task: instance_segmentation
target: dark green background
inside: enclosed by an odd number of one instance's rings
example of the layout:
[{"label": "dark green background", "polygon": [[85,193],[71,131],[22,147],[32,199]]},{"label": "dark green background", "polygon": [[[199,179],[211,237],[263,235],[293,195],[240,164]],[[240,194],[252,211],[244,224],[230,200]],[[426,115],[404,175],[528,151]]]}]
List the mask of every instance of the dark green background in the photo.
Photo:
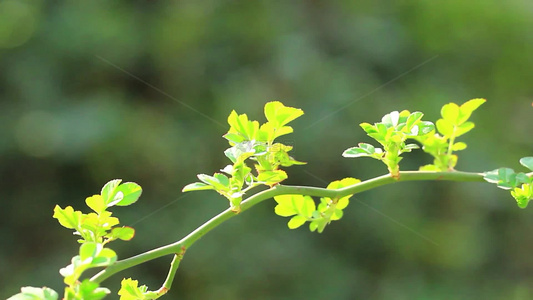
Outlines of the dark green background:
[{"label": "dark green background", "polygon": [[[518,158],[533,155],[533,8],[528,1],[456,0],[395,1],[78,1],[0,0],[0,299],[16,293],[21,286],[49,286],[61,292],[63,283],[57,269],[67,265],[77,250],[76,238],[51,218],[54,204],[69,205],[87,212],[84,198],[96,193],[109,179],[120,178],[141,184],[145,191],[137,205],[114,210],[124,224],[133,224],[138,233],[132,241],[112,244],[121,259],[177,240],[228,206],[226,200],[212,192],[180,193],[181,187],[195,180],[196,173],[213,173],[228,163],[222,152],[228,145],[221,136],[227,131],[226,118],[232,109],[264,122],[262,109],[265,102],[277,99],[306,113],[292,124],[296,131],[281,140],[294,146],[294,157],[309,164],[289,168],[287,184],[326,186],[328,182],[350,176],[365,179],[386,173],[385,166],[374,160],[341,158],[342,151],[361,142],[370,142],[357,124],[377,121],[387,112],[404,109],[424,111],[428,120],[437,120],[441,105],[481,97],[489,99],[472,117],[478,128],[460,139],[470,146],[460,154],[457,170],[484,171],[506,166],[522,170]],[[211,232],[188,251],[167,299],[533,299],[533,207],[521,211],[507,192],[483,183],[414,182],[391,185],[356,195],[341,220],[328,227],[323,234],[310,233],[307,229],[287,230],[286,219],[273,215],[274,201],[265,202]],[[127,270],[104,283],[116,293],[121,277],[133,277],[155,289],[163,282],[171,257],[167,257]],[[415,151],[401,161],[404,171],[431,162],[430,156]]]}]

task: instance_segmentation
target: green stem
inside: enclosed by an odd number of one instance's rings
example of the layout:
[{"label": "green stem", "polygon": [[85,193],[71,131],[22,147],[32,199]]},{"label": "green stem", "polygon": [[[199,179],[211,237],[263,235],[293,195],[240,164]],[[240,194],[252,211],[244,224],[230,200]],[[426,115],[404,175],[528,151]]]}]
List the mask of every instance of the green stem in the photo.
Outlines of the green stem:
[{"label": "green stem", "polygon": [[[296,194],[320,197],[327,197],[331,198],[342,197],[359,193],[388,184],[405,181],[413,181],[432,180],[484,182],[483,173],[475,173],[454,171],[453,172],[402,171],[398,180],[388,174],[364,181],[339,189],[331,189],[303,186],[290,186],[278,185],[272,188],[256,193],[241,203],[241,212],[247,210],[261,202],[279,195]],[[91,281],[100,283],[111,276],[121,271],[151,260],[164,256],[177,253],[182,253],[208,232],[215,228],[227,220],[237,215],[230,207],[214,217],[177,242],[172,243],[117,262],[103,270],[91,278]],[[172,279],[176,270],[172,269],[166,282]],[[174,266],[177,269],[179,263]]]},{"label": "green stem", "polygon": [[180,253],[176,253],[171,263],[169,272],[161,288],[157,291],[158,297],[160,297],[166,294],[171,288],[176,273],[181,261],[182,260],[185,253],[186,249],[185,247],[182,247]]},{"label": "green stem", "polygon": [[453,151],[453,144],[454,146],[456,135],[455,137],[456,127],[454,124],[452,134],[449,140],[447,155],[447,169],[449,170],[453,170],[453,168],[451,165],[451,158]]}]

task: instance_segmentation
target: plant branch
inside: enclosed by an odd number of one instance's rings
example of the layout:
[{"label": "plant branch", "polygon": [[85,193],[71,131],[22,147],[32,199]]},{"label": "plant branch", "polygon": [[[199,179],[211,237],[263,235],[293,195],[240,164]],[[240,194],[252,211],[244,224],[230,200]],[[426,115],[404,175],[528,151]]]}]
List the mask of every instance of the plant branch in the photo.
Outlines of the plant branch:
[{"label": "plant branch", "polygon": [[[244,211],[265,200],[281,195],[296,194],[320,197],[326,197],[333,198],[356,194],[375,188],[389,184],[405,181],[422,181],[431,180],[475,182],[484,182],[483,173],[458,172],[460,171],[446,172],[406,171],[401,171],[399,178],[394,178],[389,174],[384,175],[364,181],[339,189],[329,189],[316,187],[300,186],[292,186],[278,185],[272,188],[256,193],[241,203],[241,211]],[[91,278],[91,281],[100,283],[111,276],[121,271],[151,260],[174,253],[178,256],[191,246],[204,235],[224,222],[238,214],[230,208],[228,208],[208,221],[180,240],[175,242],[117,262],[103,270]],[[168,276],[163,287],[165,287],[173,278],[181,259],[175,257]]]}]

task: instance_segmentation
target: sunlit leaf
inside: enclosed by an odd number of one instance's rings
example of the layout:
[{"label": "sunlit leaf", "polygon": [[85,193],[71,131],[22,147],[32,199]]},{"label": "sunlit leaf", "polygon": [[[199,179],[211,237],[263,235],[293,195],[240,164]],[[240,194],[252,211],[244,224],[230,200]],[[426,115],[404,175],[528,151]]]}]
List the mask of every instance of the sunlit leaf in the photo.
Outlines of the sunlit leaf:
[{"label": "sunlit leaf", "polygon": [[6,300],[57,300],[59,297],[58,293],[51,289],[46,287],[39,288],[33,287],[21,287],[21,293],[14,295]]},{"label": "sunlit leaf", "polygon": [[127,241],[131,240],[134,236],[135,235],[135,231],[132,227],[126,226],[121,227],[113,228],[111,232],[111,236],[112,238]]},{"label": "sunlit leaf", "polygon": [[276,183],[278,183],[288,178],[288,175],[282,170],[275,170],[273,171],[265,171],[258,174],[257,179],[259,181],[269,185]]},{"label": "sunlit leaf", "polygon": [[195,182],[187,185],[182,189],[182,192],[194,191],[199,190],[213,190],[214,188],[213,186],[203,183],[199,182]]},{"label": "sunlit leaf", "polygon": [[394,111],[386,115],[382,118],[382,123],[388,127],[394,127],[398,125],[399,119],[399,113],[398,111]]},{"label": "sunlit leaf", "polygon": [[442,118],[452,125],[457,125],[457,120],[459,116],[459,107],[457,104],[453,103],[448,103],[442,107],[441,112]]},{"label": "sunlit leaf", "polygon": [[436,126],[437,129],[442,135],[447,136],[452,136],[454,133],[454,128],[452,123],[447,120],[443,119],[439,119],[438,121],[437,119]]},{"label": "sunlit leaf", "polygon": [[288,227],[291,229],[295,229],[303,225],[307,220],[304,216],[298,215],[296,215],[290,219],[288,223]]},{"label": "sunlit leaf", "polygon": [[457,124],[461,124],[468,120],[470,117],[473,111],[474,111],[485,102],[486,102],[486,100],[481,98],[476,98],[478,99],[472,99],[464,103],[460,106],[459,112],[459,116],[457,120]]},{"label": "sunlit leaf", "polygon": [[458,137],[468,132],[474,128],[475,126],[476,125],[472,122],[466,122],[456,127],[455,134],[455,136]]},{"label": "sunlit leaf", "polygon": [[101,191],[101,195],[103,199],[104,203],[108,204],[108,203],[112,202],[115,196],[116,192],[116,188],[118,187],[122,180],[120,179],[116,179],[110,181],[105,184]]},{"label": "sunlit leaf", "polygon": [[532,171],[533,171],[533,157],[524,157],[520,159],[520,164],[529,169]]},{"label": "sunlit leaf", "polygon": [[142,193],[142,189],[137,183],[131,182],[126,182],[121,184],[120,184],[116,190],[117,194],[122,193],[122,196],[120,200],[108,204],[108,207],[113,205],[122,206],[126,206],[130,205],[134,203],[138,200]]},{"label": "sunlit leaf", "polygon": [[102,196],[100,195],[93,195],[93,196],[86,198],[85,203],[86,201],[87,206],[97,213],[99,213],[103,211],[107,208],[106,204],[103,200]]},{"label": "sunlit leaf", "polygon": [[268,121],[273,123],[275,127],[281,127],[304,114],[304,112],[300,109],[285,106],[281,102],[277,101],[272,101],[265,104],[264,108],[264,112],[266,117]]},{"label": "sunlit leaf", "polygon": [[467,148],[467,145],[465,143],[461,142],[456,142],[458,143],[454,143],[453,147],[452,145],[452,150],[454,151],[458,151],[463,150]]},{"label": "sunlit leaf", "polygon": [[88,300],[98,300],[102,299],[109,294],[110,294],[110,292],[107,288],[103,288],[99,287],[98,283],[90,281],[89,279],[85,279],[79,284],[77,288],[78,292],[77,291],[77,296],[79,299]]},{"label": "sunlit leaf", "polygon": [[53,218],[56,218],[60,224],[64,227],[71,229],[77,229],[79,226],[83,215],[81,211],[74,211],[74,210],[71,206],[67,206],[64,210],[59,205],[55,205],[54,211]]},{"label": "sunlit leaf", "polygon": [[150,297],[145,294],[148,288],[144,285],[138,287],[138,281],[130,278],[121,280],[121,287],[118,293],[120,300],[141,300],[156,299]]}]

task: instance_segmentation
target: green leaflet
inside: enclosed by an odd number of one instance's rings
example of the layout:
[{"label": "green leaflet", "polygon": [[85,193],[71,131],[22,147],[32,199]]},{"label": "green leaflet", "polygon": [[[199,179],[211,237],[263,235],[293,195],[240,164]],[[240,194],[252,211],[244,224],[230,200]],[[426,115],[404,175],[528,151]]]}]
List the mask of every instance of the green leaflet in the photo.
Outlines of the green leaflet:
[{"label": "green leaflet", "polygon": [[46,287],[41,288],[31,287],[21,287],[21,293],[14,295],[6,300],[57,300],[59,296],[58,293],[51,289]]},{"label": "green leaflet", "polygon": [[[350,195],[340,198],[329,198],[325,197],[321,198],[318,207],[312,197],[300,195],[282,195],[273,197],[277,203],[275,209],[275,213],[280,216],[285,217],[291,217],[288,223],[289,229],[294,229],[302,226],[305,222],[309,222],[309,230],[314,231],[323,232],[324,228],[333,221],[342,218],[344,209],[348,206]],[[339,189],[359,183],[360,180],[352,178],[347,178],[333,182],[328,185],[327,189]]]},{"label": "green leaflet", "polygon": [[152,292],[148,291],[148,287],[144,285],[138,286],[138,281],[130,278],[121,280],[121,288],[118,293],[120,300],[150,300],[159,298],[159,296],[156,292]]}]

